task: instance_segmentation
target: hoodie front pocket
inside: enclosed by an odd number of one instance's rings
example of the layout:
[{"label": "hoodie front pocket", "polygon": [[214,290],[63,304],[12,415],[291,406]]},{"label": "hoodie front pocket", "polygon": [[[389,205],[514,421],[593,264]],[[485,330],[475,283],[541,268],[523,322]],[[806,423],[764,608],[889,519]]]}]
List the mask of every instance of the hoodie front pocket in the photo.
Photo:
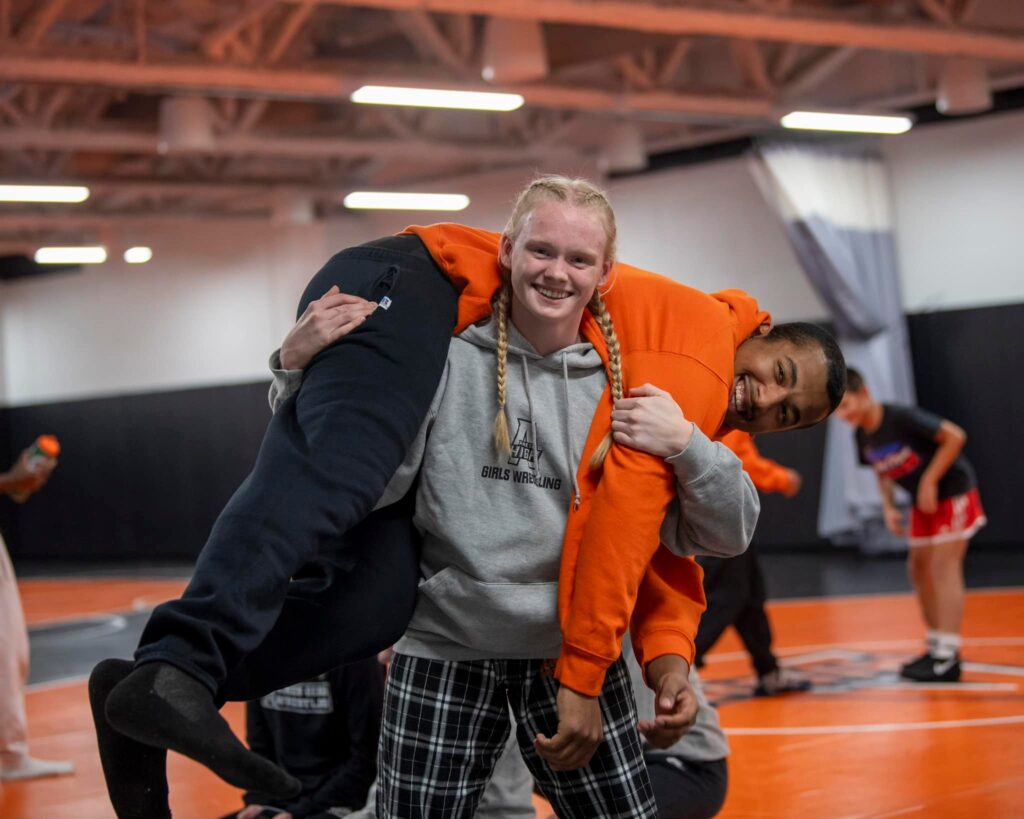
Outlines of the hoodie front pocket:
[{"label": "hoodie front pocket", "polygon": [[453,567],[447,567],[420,584],[418,605],[410,629],[431,635],[431,642],[439,638],[495,658],[510,657],[544,657],[557,656],[561,640],[558,618],[558,582],[518,583],[498,583],[481,581]]}]

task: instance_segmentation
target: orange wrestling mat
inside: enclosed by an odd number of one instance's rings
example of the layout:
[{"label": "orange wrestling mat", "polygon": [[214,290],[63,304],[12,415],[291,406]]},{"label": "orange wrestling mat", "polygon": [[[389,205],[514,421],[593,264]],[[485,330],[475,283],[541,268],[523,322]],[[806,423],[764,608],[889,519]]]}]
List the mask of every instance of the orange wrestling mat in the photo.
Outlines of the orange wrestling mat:
[{"label": "orange wrestling mat", "polygon": [[[779,657],[813,677],[815,691],[771,699],[753,699],[749,663],[731,632],[723,639],[703,670],[709,694],[720,703],[720,713],[731,742],[730,793],[722,817],[808,818],[925,817],[932,819],[1021,816],[1024,797],[1024,589],[970,591],[965,618],[964,682],[959,685],[917,686],[899,683],[894,673],[901,662],[921,651],[922,630],[914,601],[909,595],[845,597],[770,604]],[[0,816],[8,819],[106,819],[113,815],[105,796],[83,680],[38,687],[27,695],[32,748],[38,757],[74,759],[78,770],[75,776],[7,785],[0,792]],[[79,580],[29,580],[21,584],[28,621],[36,623],[82,615],[146,608],[181,591],[183,581]],[[196,765],[172,754],[169,764],[174,815],[192,819],[219,816],[241,804],[236,791]],[[224,713],[240,733],[244,717],[241,704],[230,704]],[[538,802],[540,817],[550,817],[550,809]]]}]

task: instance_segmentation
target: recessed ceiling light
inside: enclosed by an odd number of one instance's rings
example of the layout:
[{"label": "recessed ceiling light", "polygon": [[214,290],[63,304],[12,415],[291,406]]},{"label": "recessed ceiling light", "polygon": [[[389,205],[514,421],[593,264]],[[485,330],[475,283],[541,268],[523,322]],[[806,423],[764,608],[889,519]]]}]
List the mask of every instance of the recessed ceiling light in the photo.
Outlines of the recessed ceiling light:
[{"label": "recessed ceiling light", "polygon": [[360,88],[353,92],[350,98],[354,103],[494,111],[506,112],[518,109],[524,104],[524,98],[520,95],[516,94],[402,87],[378,86],[367,85]]},{"label": "recessed ceiling light", "polygon": [[881,115],[802,111],[794,111],[782,117],[780,122],[783,127],[794,129],[886,134],[900,134],[910,130],[914,123],[910,117],[899,115]]},{"label": "recessed ceiling light", "polygon": [[146,246],[136,246],[125,249],[124,256],[124,261],[131,264],[140,264],[148,262],[152,259],[153,254],[151,248]]},{"label": "recessed ceiling light", "polygon": [[395,192],[356,191],[345,196],[343,203],[346,208],[353,209],[414,210],[435,211],[462,211],[469,205],[469,197],[461,194],[410,193]]}]

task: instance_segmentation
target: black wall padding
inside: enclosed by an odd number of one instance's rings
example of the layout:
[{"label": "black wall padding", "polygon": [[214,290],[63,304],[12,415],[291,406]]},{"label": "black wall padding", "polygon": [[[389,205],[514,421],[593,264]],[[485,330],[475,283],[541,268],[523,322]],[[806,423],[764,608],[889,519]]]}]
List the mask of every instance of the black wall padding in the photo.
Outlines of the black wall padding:
[{"label": "black wall padding", "polygon": [[1019,528],[1021,498],[1021,465],[1024,455],[1024,304],[910,315],[909,324],[919,404],[961,425],[969,435],[965,451],[976,470],[982,498],[989,523],[974,540],[978,543],[1020,544],[1024,539]]},{"label": "black wall padding", "polygon": [[251,469],[270,414],[266,399],[267,383],[251,384],[132,395],[3,409],[0,424],[10,454],[16,454],[42,432],[57,434],[63,449],[59,466],[48,486],[20,507],[0,498],[0,525],[13,555],[36,558],[101,558],[164,559],[197,555],[218,512]]},{"label": "black wall padding", "polygon": [[817,520],[826,426],[819,425],[812,428],[788,433],[763,435],[756,438],[757,447],[762,454],[798,471],[803,479],[800,493],[791,500],[776,493],[761,495],[762,507],[754,542],[764,549],[826,546],[827,542],[817,536]]},{"label": "black wall padding", "polygon": [[[66,451],[50,486],[22,507],[0,499],[0,526],[15,556],[38,558],[122,558],[142,559],[191,558],[198,553],[218,512],[251,468],[269,416],[265,383],[250,384],[57,403],[0,410],[0,451],[6,463],[41,432],[58,434]],[[914,315],[909,320],[920,404],[961,424],[969,432],[967,451],[978,472],[989,525],[975,540],[982,544],[1021,543],[1012,506],[1020,501],[1018,465],[1024,453],[1024,342],[1024,304]],[[792,500],[766,495],[756,541],[765,549],[824,546],[816,533],[824,427],[799,432],[758,437],[761,452],[799,470],[805,479],[802,493]]]}]

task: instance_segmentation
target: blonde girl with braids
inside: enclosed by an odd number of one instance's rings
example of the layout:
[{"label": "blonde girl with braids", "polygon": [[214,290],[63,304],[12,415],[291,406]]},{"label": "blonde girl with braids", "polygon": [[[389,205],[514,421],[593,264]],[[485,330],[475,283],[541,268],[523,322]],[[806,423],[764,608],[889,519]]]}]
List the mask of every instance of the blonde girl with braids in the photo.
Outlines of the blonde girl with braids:
[{"label": "blonde girl with braids", "polygon": [[[604,194],[584,180],[542,176],[521,194],[491,262],[499,272],[491,317],[465,330],[452,341],[445,373],[422,429],[379,506],[401,497],[418,473],[415,522],[423,537],[420,596],[407,633],[398,644],[388,690],[382,739],[379,816],[470,816],[510,729],[508,706],[513,710],[519,747],[538,784],[562,816],[651,816],[655,811],[642,757],[631,691],[622,660],[614,661],[594,693],[579,693],[553,679],[551,672],[561,647],[558,591],[566,517],[578,506],[586,473],[598,476],[607,438],[589,465],[579,468],[592,418],[608,386],[615,401],[622,397],[624,381],[615,327],[601,297],[614,258],[616,233],[613,213]],[[659,708],[659,730],[678,734],[696,713],[686,685],[687,659],[664,650],[658,658],[661,672],[647,676],[660,695],[667,691],[659,681],[675,676],[668,705]],[[735,470],[696,465],[696,472],[723,476],[730,485],[744,482],[737,460]],[[279,371],[274,401],[280,402],[297,386],[298,378]],[[580,333],[589,322],[599,329],[607,360]],[[692,427],[675,408],[685,434],[674,454],[686,447]],[[665,541],[684,536],[680,527],[667,527]],[[298,324],[289,343],[302,345],[304,330]]]},{"label": "blonde girl with braids", "polygon": [[[601,221],[607,238],[604,253],[606,268],[587,305],[601,329],[608,348],[609,358],[607,368],[613,401],[623,398],[623,381],[619,345],[612,320],[601,297],[600,286],[604,284],[616,255],[617,229],[613,212],[606,195],[589,181],[558,176],[544,176],[533,181],[520,195],[503,233],[499,258],[506,279],[496,297],[494,314],[498,329],[497,369],[498,413],[495,419],[495,442],[499,452],[510,453],[510,443],[505,406],[509,314],[513,304],[519,307],[520,322],[529,322],[536,316],[554,313],[554,305],[546,303],[548,299],[531,299],[532,292],[526,288],[522,298],[516,295],[512,285],[510,269],[511,249],[537,204],[546,199],[562,202],[573,202],[578,208],[591,208]],[[598,468],[608,452],[612,441],[610,433],[602,442],[594,456],[592,465]]]}]

